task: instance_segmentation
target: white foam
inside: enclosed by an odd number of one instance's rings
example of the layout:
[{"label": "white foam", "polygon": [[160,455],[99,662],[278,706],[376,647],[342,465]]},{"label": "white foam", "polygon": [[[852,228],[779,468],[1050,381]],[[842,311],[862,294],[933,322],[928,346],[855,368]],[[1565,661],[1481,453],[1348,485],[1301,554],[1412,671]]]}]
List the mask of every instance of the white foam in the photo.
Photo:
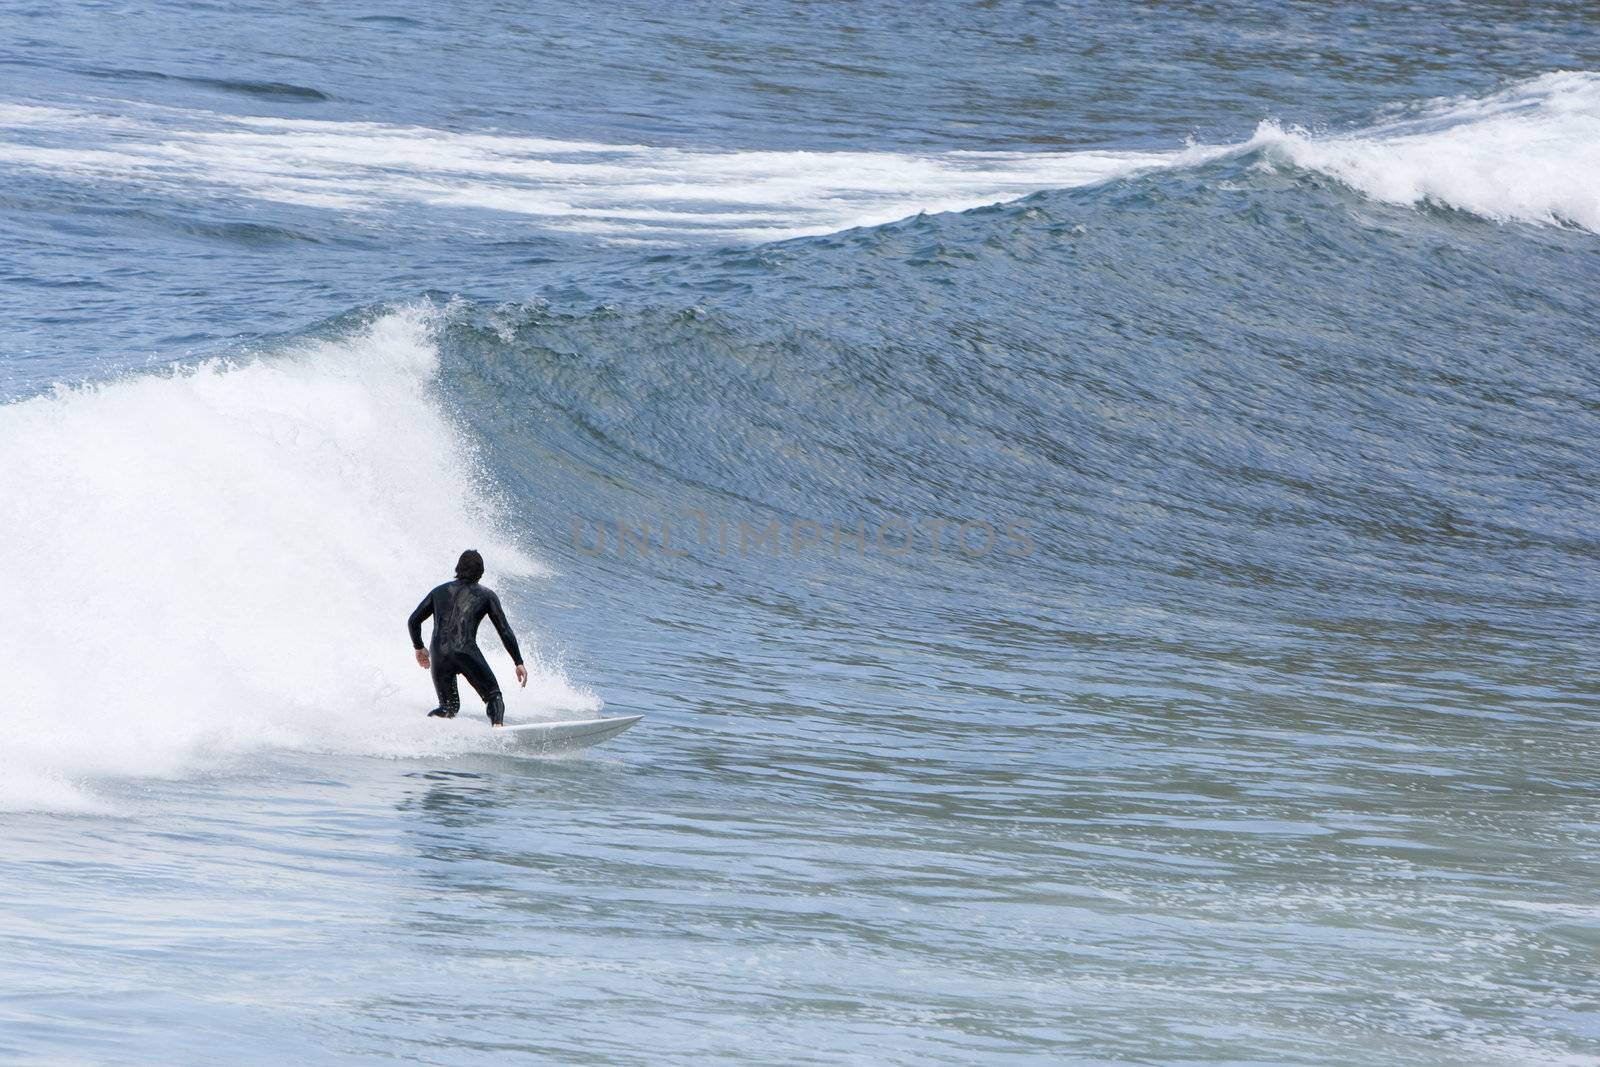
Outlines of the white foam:
[{"label": "white foam", "polygon": [[[9,613],[0,661],[7,688],[0,710],[0,807],[66,809],[97,806],[94,783],[101,779],[161,777],[222,766],[251,751],[289,749],[406,755],[459,747],[472,734],[429,729],[430,684],[412,659],[403,621],[424,591],[445,577],[462,546],[482,547],[494,582],[536,576],[541,566],[499,533],[503,523],[474,481],[472,456],[427,391],[436,363],[425,310],[389,314],[346,340],[309,343],[298,353],[69,389],[0,408],[0,599]],[[507,694],[511,717],[531,717],[559,707],[595,709],[597,702],[548,669]],[[513,619],[531,646],[533,619]],[[511,664],[494,652],[504,685]]]},{"label": "white foam", "polygon": [[1329,137],[1264,122],[1249,143],[1159,151],[945,152],[694,151],[371,123],[263,118],[115,103],[115,110],[0,103],[0,166],[47,171],[76,180],[125,182],[161,189],[179,201],[199,191],[356,214],[407,208],[446,223],[461,208],[526,217],[548,227],[636,240],[682,240],[705,235],[742,241],[764,241],[885,223],[920,212],[965,210],[1049,189],[1079,187],[1164,168],[1189,166],[1243,151],[1265,149],[1273,158],[1328,174],[1377,199],[1399,204],[1440,203],[1495,219],[1600,227],[1600,74],[1570,72],[1545,75],[1483,98],[1436,101],[1411,118]]},{"label": "white foam", "polygon": [[1325,173],[1380,201],[1405,205],[1431,203],[1467,211],[1494,220],[1577,226],[1600,233],[1600,74],[1562,71],[1542,76],[1481,99],[1461,98],[1435,101],[1415,117],[1375,127],[1354,135],[1318,137],[1303,131],[1263,123],[1251,144],[1297,166]]},{"label": "white foam", "polygon": [[1229,149],[1188,148],[1164,152],[1141,151],[892,153],[888,152],[704,151],[563,141],[490,133],[463,133],[370,123],[248,118],[121,104],[128,112],[105,116],[85,109],[0,105],[0,163],[88,180],[112,180],[165,188],[180,198],[200,188],[237,196],[355,213],[407,207],[486,210],[535,218],[553,228],[639,238],[703,235],[762,241],[890,222],[923,211],[965,210],[1051,188],[1079,186],[1219,155]]}]

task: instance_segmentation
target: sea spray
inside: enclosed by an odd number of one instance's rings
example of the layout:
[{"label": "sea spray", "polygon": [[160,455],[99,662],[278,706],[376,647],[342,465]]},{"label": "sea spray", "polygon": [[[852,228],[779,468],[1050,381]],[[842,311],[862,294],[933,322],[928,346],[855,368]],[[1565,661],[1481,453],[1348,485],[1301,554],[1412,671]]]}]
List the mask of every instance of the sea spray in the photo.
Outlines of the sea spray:
[{"label": "sea spray", "polygon": [[[472,734],[442,736],[421,718],[432,691],[411,658],[403,620],[425,590],[444,578],[461,547],[482,548],[494,582],[535,577],[543,569],[509,534],[477,475],[468,446],[429,393],[438,358],[429,337],[429,308],[420,306],[385,314],[345,337],[304,342],[294,351],[75,388],[0,408],[0,462],[7,506],[0,510],[0,599],[13,608],[0,649],[5,745],[0,751],[0,807],[68,807],[94,804],[81,785],[104,777],[172,775],[202,769],[263,748],[307,748],[398,755],[461,743]],[[508,689],[512,717],[554,706],[593,708],[596,704],[552,671],[536,675],[528,691]]]}]

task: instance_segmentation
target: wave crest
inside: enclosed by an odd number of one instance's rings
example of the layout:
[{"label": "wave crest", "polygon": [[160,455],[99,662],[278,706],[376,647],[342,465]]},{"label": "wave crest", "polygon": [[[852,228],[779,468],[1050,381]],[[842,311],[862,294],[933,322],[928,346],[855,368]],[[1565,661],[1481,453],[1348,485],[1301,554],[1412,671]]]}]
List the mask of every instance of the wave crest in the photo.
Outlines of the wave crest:
[{"label": "wave crest", "polygon": [[1534,79],[1485,98],[1438,101],[1415,117],[1369,129],[1357,135],[1316,137],[1302,129],[1263,122],[1249,146],[1265,151],[1268,158],[1326,174],[1376,200],[1401,205],[1433,204],[1466,211],[1492,220],[1575,226],[1600,233],[1600,75],[1584,72],[1557,72]]}]

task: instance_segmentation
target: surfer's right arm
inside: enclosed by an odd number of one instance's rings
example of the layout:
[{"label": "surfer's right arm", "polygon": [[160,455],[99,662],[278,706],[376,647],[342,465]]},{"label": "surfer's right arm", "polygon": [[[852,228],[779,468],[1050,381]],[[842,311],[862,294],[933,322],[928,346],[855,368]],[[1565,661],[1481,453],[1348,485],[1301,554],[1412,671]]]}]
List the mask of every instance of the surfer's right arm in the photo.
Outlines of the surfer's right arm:
[{"label": "surfer's right arm", "polygon": [[433,613],[433,594],[431,590],[408,618],[408,627],[416,658],[421,667],[426,668],[430,666],[429,655],[423,644],[421,634],[421,626]]}]

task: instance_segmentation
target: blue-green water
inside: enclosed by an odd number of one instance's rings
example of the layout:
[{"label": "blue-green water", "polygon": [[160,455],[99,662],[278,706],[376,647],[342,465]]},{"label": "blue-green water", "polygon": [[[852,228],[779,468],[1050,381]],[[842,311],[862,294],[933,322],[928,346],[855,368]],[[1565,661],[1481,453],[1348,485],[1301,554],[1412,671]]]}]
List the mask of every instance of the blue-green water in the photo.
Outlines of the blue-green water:
[{"label": "blue-green water", "polygon": [[[1596,796],[1600,441],[1600,25],[1587,5],[1190,5],[448,5],[422,13],[365,5],[104,5],[6,10],[0,54],[0,645],[0,1059],[34,1063],[480,1062],[505,1058],[571,1063],[1600,1063]],[[429,723],[430,686],[410,659],[403,618],[467,545],[482,548],[535,670],[510,719],[645,713],[641,726],[590,753],[531,760],[501,753],[481,722]]]}]

